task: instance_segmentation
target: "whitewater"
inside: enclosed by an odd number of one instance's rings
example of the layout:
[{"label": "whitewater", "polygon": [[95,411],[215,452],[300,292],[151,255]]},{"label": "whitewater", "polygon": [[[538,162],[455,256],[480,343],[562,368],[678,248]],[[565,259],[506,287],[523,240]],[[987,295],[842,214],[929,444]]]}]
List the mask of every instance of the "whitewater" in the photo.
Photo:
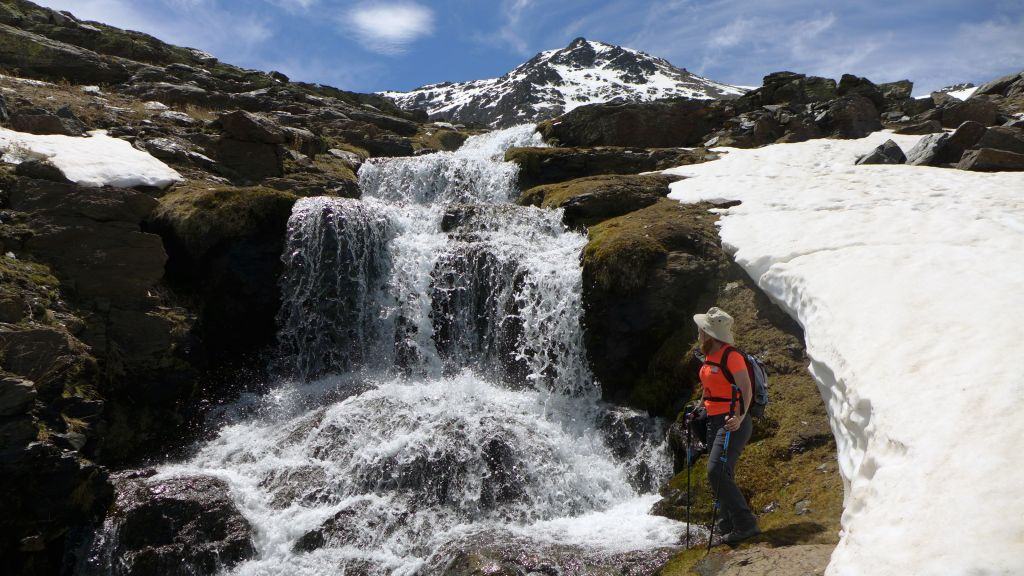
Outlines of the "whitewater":
[{"label": "whitewater", "polygon": [[245,396],[222,412],[215,437],[199,446],[188,460],[163,465],[151,482],[175,476],[208,475],[226,480],[236,505],[254,528],[257,557],[231,568],[229,574],[438,574],[459,551],[511,545],[592,560],[628,552],[678,546],[685,524],[647,514],[658,496],[653,492],[672,472],[663,423],[633,411],[604,404],[587,365],[581,332],[581,253],[586,237],[562,226],[560,212],[513,205],[517,167],[501,159],[511,145],[540,145],[531,125],[471,137],[460,150],[408,158],[372,159],[359,170],[363,199],[303,198],[295,205],[289,225],[281,287],[284,300],[278,317],[280,349],[272,365],[281,382],[269,393]]},{"label": "whitewater", "polygon": [[826,573],[832,575],[1024,574],[1024,499],[1016,475],[1024,464],[1019,438],[1024,437],[1024,381],[1017,361],[1024,356],[1024,344],[1019,337],[1024,320],[1024,273],[1019,260],[1024,249],[1024,176],[1018,173],[983,173],[902,165],[854,166],[855,159],[890,138],[907,151],[919,138],[879,132],[858,140],[818,140],[746,150],[724,148],[718,161],[667,170],[688,178],[673,184],[670,197],[685,202],[741,200],[740,205],[718,211],[722,245],[769,296],[803,326],[812,373],[825,400],[838,447],[838,463],[846,487],[841,537]]}]

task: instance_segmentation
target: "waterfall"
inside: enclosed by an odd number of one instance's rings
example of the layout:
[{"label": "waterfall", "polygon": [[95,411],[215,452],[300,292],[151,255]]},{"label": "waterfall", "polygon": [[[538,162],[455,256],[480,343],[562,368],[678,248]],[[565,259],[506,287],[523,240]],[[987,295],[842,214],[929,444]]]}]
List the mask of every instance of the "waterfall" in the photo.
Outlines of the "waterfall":
[{"label": "waterfall", "polygon": [[370,159],[359,171],[363,199],[305,198],[296,203],[289,225],[281,285],[284,299],[279,318],[279,372],[289,375],[270,393],[243,401],[190,460],[163,466],[159,476],[208,473],[228,480],[238,507],[256,528],[258,557],[231,570],[238,574],[419,574],[440,572],[452,551],[472,544],[522,542],[528,547],[570,546],[596,556],[677,543],[680,525],[645,513],[656,497],[649,492],[671,472],[660,422],[632,411],[603,404],[586,361],[581,328],[581,254],[586,236],[563,227],[559,211],[515,206],[517,166],[502,161],[503,150],[513,145],[540,145],[531,125],[471,137],[460,150],[407,158]]}]

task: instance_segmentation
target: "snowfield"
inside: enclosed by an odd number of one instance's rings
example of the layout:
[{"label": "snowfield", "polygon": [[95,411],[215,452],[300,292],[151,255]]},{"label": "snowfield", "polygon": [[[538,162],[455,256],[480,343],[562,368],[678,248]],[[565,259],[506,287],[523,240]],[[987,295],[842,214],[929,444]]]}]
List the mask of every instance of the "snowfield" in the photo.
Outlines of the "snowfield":
[{"label": "snowfield", "polygon": [[59,169],[70,180],[82,186],[93,187],[107,186],[124,187],[147,186],[163,189],[182,179],[180,174],[153,156],[135,148],[127,141],[107,136],[104,130],[91,131],[89,137],[75,137],[59,135],[36,135],[0,128],[0,149],[3,153],[2,161],[16,164],[29,160],[47,160]]},{"label": "snowfield", "polygon": [[859,140],[819,140],[747,150],[731,149],[718,161],[667,170],[689,178],[673,184],[670,197],[684,202],[741,200],[743,204],[721,211],[720,234],[724,246],[760,287],[803,326],[812,372],[826,401],[846,490],[841,537],[826,574],[834,575],[1024,574],[1024,496],[1019,475],[1024,466],[1024,377],[1019,364],[1024,355],[1024,173],[984,173],[916,166],[854,166],[855,159],[891,137],[906,151],[920,138],[880,132]]}]

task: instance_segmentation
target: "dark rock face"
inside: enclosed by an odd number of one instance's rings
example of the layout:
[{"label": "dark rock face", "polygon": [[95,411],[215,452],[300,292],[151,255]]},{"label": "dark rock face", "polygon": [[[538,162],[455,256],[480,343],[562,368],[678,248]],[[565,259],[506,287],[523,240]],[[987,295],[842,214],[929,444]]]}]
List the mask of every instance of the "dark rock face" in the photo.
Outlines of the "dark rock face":
[{"label": "dark rock face", "polygon": [[1024,171],[1024,154],[1020,154],[1003,150],[997,150],[986,148],[972,150],[965,153],[956,167],[960,169],[974,171]]},{"label": "dark rock face", "polygon": [[857,160],[856,164],[860,165],[871,164],[902,164],[906,161],[906,157],[901,148],[893,140],[888,140],[870,153]]},{"label": "dark rock face", "polygon": [[87,560],[79,565],[79,573],[90,575],[110,574],[120,576],[160,574],[175,575],[211,575],[255,555],[251,527],[230,499],[226,483],[221,480],[207,477],[183,477],[153,482],[140,478],[134,473],[125,473],[115,478],[116,500],[102,537],[93,542],[94,547]]},{"label": "dark rock face", "polygon": [[539,127],[546,140],[564,146],[598,146],[653,147],[657,148],[691,146],[702,143],[706,135],[713,130],[720,128],[728,116],[720,103],[705,101],[679,99],[679,100],[618,104],[614,103],[582,106],[552,121],[543,123]]},{"label": "dark rock face", "polygon": [[910,165],[933,165],[941,149],[949,139],[949,134],[944,132],[923,136],[911,150],[907,152],[907,159],[906,163]]},{"label": "dark rock face", "polygon": [[960,125],[957,130],[952,133],[938,133],[926,136],[919,141],[907,154],[907,163],[913,165],[923,165],[936,166],[952,164],[959,162],[965,150],[974,146],[983,136],[986,132],[986,127],[974,121],[968,121]]},{"label": "dark rock face", "polygon": [[511,148],[506,152],[505,159],[520,165],[519,186],[524,189],[540,185],[596,175],[617,174],[631,174],[664,169],[674,166],[697,163],[717,157],[705,150],[653,149],[603,147],[590,149],[582,148]]},{"label": "dark rock face", "polygon": [[669,184],[679,178],[658,174],[654,175],[623,175],[586,177],[561,183],[538,186],[525,191],[518,200],[518,204],[563,209],[563,220],[568,226],[577,227],[586,226],[652,205],[669,193]]},{"label": "dark rock face", "polygon": [[762,87],[748,93],[737,100],[735,104],[740,111],[748,111],[767,105],[788,104],[796,106],[830,101],[838,97],[836,84],[834,80],[820,77],[808,77],[803,74],[784,71],[772,73],[764,77]]},{"label": "dark rock face", "polygon": [[856,94],[845,96],[831,102],[826,110],[820,114],[817,122],[823,131],[836,138],[851,139],[863,138],[871,133],[882,129],[878,111],[869,98]]},{"label": "dark rock face", "polygon": [[684,353],[693,341],[692,316],[704,305],[707,292],[725,265],[725,257],[718,247],[717,232],[705,206],[687,206],[663,198],[656,204],[591,227],[583,261],[583,288],[585,339],[595,377],[600,380],[605,400],[648,410],[655,414],[672,415],[681,406],[686,392],[680,383],[688,377],[689,362]]},{"label": "dark rock face", "polygon": [[275,330],[274,318],[280,305],[280,294],[277,281],[281,271],[281,260],[288,218],[296,198],[295,194],[262,188],[183,187],[161,198],[159,205],[147,219],[146,229],[162,237],[170,257],[167,272],[168,281],[183,293],[189,293],[201,302],[197,330],[209,355],[209,363],[234,358],[248,350],[258,350],[270,344]]},{"label": "dark rock face", "polygon": [[46,180],[54,182],[69,184],[71,183],[65,176],[61,170],[49,162],[41,160],[29,160],[21,163],[15,168],[15,174],[23,177],[41,180]]},{"label": "dark rock face", "polygon": [[910,80],[900,80],[900,81],[878,84],[877,87],[887,102],[899,102],[912,98],[913,84]]},{"label": "dark rock face", "polygon": [[4,24],[0,24],[0,60],[17,69],[23,74],[56,78],[65,78],[73,82],[115,84],[127,80],[139,64],[121,58],[111,57],[102,57],[91,51]]}]

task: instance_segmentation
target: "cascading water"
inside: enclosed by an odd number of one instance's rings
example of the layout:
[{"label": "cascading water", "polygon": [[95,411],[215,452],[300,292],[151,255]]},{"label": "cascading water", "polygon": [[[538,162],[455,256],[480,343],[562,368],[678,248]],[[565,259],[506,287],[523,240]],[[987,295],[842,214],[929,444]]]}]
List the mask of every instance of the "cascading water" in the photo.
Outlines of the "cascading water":
[{"label": "cascading water", "polygon": [[273,391],[240,407],[190,461],[164,466],[157,478],[181,474],[208,474],[226,479],[239,508],[256,528],[258,557],[231,570],[239,574],[418,574],[439,572],[454,549],[483,543],[521,541],[532,547],[569,546],[597,555],[676,544],[681,525],[645,513],[656,497],[648,493],[669,471],[660,424],[640,415],[602,404],[586,362],[581,333],[581,272],[578,258],[586,238],[564,228],[556,211],[512,206],[517,167],[500,159],[509,145],[537,144],[531,125],[470,138],[459,152],[370,161],[359,170],[363,199],[308,198],[297,202],[290,221],[282,286],[284,301],[279,317],[281,350],[278,369],[295,377]]}]

